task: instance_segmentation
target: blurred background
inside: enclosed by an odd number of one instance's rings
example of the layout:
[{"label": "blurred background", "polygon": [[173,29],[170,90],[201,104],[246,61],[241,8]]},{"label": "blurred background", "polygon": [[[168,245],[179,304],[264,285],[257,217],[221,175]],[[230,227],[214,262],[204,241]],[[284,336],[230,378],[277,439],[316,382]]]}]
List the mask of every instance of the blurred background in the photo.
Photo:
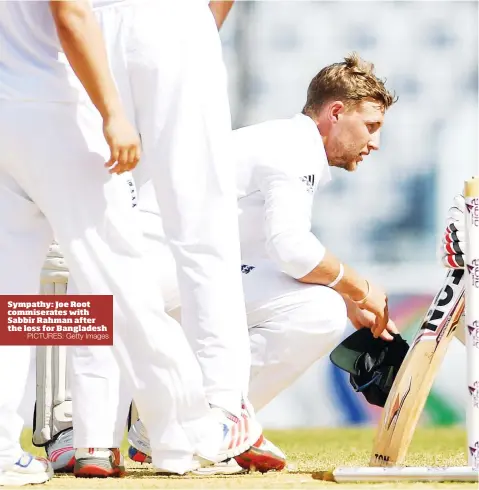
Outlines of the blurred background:
[{"label": "blurred background", "polygon": [[[375,64],[377,73],[400,98],[388,113],[382,135],[381,150],[367,159],[354,174],[333,168],[333,181],[317,199],[314,211],[314,232],[336,255],[385,288],[390,296],[390,313],[409,341],[414,334],[446,274],[437,260],[436,252],[447,210],[455,194],[462,192],[463,181],[478,172],[478,1],[275,1],[236,1],[221,33],[228,72],[230,96],[234,129],[270,119],[290,117],[302,109],[310,80],[325,65],[339,61],[353,50]],[[379,411],[368,405],[350,389],[348,379],[332,366],[328,359],[323,359],[259,414],[265,427],[335,426],[376,423]],[[466,391],[464,346],[454,339],[427,403],[422,424],[452,425],[463,423]]]}]

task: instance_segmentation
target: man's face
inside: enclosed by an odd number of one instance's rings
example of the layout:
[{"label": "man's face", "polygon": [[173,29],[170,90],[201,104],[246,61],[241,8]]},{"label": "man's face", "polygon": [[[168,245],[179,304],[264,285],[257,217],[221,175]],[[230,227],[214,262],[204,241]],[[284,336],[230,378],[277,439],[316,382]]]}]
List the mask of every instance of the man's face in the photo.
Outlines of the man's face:
[{"label": "man's face", "polygon": [[329,108],[330,129],[325,140],[325,149],[329,164],[350,171],[356,170],[357,166],[370,151],[379,149],[380,132],[384,118],[382,107],[376,102],[372,100],[364,100],[360,104],[346,109],[341,103],[333,103]]}]

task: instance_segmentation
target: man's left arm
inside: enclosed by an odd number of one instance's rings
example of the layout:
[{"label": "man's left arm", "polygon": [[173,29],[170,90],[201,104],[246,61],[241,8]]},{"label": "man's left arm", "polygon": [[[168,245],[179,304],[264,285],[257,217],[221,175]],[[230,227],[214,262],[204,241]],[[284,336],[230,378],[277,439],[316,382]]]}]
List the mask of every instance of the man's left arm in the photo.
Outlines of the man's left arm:
[{"label": "man's left arm", "polygon": [[212,11],[218,30],[220,30],[230,11],[234,3],[234,0],[230,1],[217,0],[213,0],[209,2],[210,11]]}]

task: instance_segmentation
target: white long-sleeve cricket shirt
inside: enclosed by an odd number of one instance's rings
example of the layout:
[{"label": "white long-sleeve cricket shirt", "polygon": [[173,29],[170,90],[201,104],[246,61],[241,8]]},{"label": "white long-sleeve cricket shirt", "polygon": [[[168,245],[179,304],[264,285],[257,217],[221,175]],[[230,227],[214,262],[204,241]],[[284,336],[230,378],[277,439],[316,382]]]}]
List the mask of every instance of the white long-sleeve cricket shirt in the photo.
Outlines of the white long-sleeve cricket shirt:
[{"label": "white long-sleeve cricket shirt", "polygon": [[242,259],[247,261],[259,257],[268,257],[275,261],[282,271],[297,279],[306,275],[318,265],[324,256],[325,248],[311,231],[311,219],[314,194],[317,189],[332,180],[322,140],[316,125],[312,119],[302,114],[298,114],[289,119],[274,120],[235,130],[233,134],[233,149],[237,167],[237,182]]}]

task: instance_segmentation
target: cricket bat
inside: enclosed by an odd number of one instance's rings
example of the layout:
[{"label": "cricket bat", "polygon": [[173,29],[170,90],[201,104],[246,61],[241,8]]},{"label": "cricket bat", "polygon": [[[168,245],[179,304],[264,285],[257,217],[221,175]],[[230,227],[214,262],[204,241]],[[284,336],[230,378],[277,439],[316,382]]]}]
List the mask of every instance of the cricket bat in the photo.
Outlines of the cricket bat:
[{"label": "cricket bat", "polygon": [[370,466],[391,467],[403,464],[420,417],[435,378],[460,319],[465,307],[465,293],[464,270],[459,269],[448,271],[444,284],[432,302],[402,364],[396,377],[381,415],[370,461]]}]

